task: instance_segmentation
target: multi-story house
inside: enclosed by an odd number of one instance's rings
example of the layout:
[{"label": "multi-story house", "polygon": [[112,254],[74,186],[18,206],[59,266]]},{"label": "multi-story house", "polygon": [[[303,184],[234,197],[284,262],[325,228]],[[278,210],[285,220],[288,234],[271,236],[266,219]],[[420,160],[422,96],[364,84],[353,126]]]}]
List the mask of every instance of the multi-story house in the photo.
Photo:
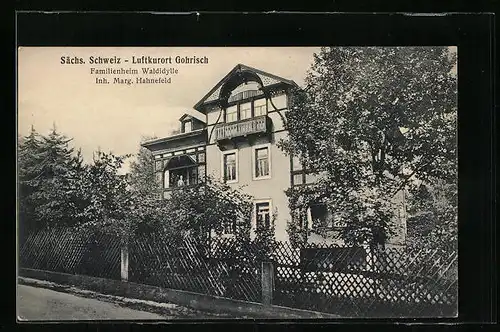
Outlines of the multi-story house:
[{"label": "multi-story house", "polygon": [[[203,180],[208,173],[235,188],[240,188],[254,198],[254,213],[248,217],[254,231],[257,226],[265,226],[274,223],[276,240],[288,241],[287,223],[292,217],[285,190],[295,185],[304,185],[315,181],[315,175],[305,173],[297,159],[287,156],[276,144],[288,135],[284,125],[285,115],[288,109],[290,90],[298,86],[295,82],[254,68],[239,64],[215,85],[194,107],[194,111],[179,118],[180,133],[175,135],[146,142],[142,145],[154,153],[156,176],[163,198],[168,199],[170,192],[179,186],[191,185]],[[306,227],[312,227],[312,218],[328,218],[329,213],[325,207],[318,205],[308,209]]]}]

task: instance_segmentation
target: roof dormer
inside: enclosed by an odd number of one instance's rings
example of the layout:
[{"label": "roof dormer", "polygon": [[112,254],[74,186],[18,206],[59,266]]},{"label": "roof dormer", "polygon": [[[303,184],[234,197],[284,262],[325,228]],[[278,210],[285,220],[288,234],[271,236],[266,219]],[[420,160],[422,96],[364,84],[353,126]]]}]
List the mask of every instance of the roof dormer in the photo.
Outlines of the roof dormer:
[{"label": "roof dormer", "polygon": [[205,122],[191,115],[186,113],[180,118],[179,119],[180,125],[180,129],[181,133],[187,133],[192,131],[201,129],[205,127]]}]

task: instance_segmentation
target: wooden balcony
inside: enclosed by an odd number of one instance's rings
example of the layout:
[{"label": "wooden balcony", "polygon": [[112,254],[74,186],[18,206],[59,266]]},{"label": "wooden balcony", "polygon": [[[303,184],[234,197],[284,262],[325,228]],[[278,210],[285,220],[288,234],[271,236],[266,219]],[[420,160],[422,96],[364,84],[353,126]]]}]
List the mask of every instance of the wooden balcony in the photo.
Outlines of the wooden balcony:
[{"label": "wooden balcony", "polygon": [[216,125],[215,129],[216,137],[217,142],[243,137],[254,134],[265,134],[269,132],[271,126],[270,119],[264,115],[239,121],[235,122],[227,123],[223,123]]}]

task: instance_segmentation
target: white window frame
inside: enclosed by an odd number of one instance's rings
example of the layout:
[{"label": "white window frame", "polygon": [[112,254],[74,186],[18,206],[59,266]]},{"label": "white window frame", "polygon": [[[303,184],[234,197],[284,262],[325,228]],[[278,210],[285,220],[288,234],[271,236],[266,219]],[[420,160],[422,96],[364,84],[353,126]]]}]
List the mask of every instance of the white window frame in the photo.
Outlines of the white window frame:
[{"label": "white window frame", "polygon": [[[272,163],[271,148],[271,144],[269,143],[264,143],[266,144],[261,144],[253,146],[252,147],[252,178],[254,181],[261,180],[270,179],[272,176]],[[267,148],[268,150],[268,156],[269,174],[265,176],[259,177],[256,176],[256,161],[257,163],[256,154],[256,150],[261,149],[263,148]]]},{"label": "white window frame", "polygon": [[[239,179],[239,166],[238,149],[231,149],[233,150],[229,150],[223,151],[221,153],[221,182],[228,184],[235,183],[237,183]],[[229,154],[235,154],[235,161],[236,173],[235,171],[236,176],[234,180],[230,180],[226,181],[225,176],[224,178],[225,166],[224,160],[226,155],[228,155]]]},{"label": "white window frame", "polygon": [[264,199],[253,200],[252,222],[252,227],[255,231],[257,228],[257,204],[264,203],[268,203],[269,205],[269,209],[270,227],[274,226],[275,220],[273,220],[273,213],[272,199],[268,198]]}]

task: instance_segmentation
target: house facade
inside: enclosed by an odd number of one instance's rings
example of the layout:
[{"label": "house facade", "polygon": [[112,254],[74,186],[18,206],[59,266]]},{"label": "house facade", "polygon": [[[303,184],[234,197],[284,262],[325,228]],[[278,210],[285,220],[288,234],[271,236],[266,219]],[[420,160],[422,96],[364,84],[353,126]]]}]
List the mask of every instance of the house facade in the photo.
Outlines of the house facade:
[{"label": "house facade", "polygon": [[[210,175],[236,189],[240,189],[253,197],[253,212],[249,220],[254,231],[258,226],[266,227],[273,222],[276,240],[288,241],[287,224],[292,217],[285,191],[292,186],[306,185],[315,181],[316,175],[305,173],[297,159],[286,155],[276,144],[288,136],[284,121],[290,102],[290,91],[298,86],[294,81],[240,64],[235,67],[210,90],[194,107],[194,111],[179,118],[180,133],[175,135],[146,142],[142,144],[154,154],[156,178],[162,199],[167,199],[172,191],[177,187],[195,184]],[[304,227],[312,228],[314,218],[329,219],[329,212],[323,206],[312,206],[307,211]],[[317,238],[313,236],[310,241],[325,241],[322,237]]]}]

